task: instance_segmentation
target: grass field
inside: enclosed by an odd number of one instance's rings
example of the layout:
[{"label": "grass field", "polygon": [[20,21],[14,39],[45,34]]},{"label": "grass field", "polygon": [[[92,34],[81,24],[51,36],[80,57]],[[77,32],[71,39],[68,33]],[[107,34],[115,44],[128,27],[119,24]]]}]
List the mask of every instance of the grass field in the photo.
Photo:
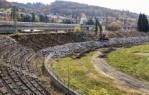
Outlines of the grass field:
[{"label": "grass field", "polygon": [[106,59],[109,64],[118,70],[127,74],[133,76],[133,77],[138,79],[141,80],[149,81],[149,44],[145,44],[145,45],[134,46],[130,48],[125,48],[119,49],[110,53],[107,57]]},{"label": "grass field", "polygon": [[[78,90],[79,88],[80,95],[125,95],[127,94],[119,90],[115,87],[114,88],[114,84],[113,80],[110,79],[103,76],[95,71],[95,69],[92,63],[91,64],[91,60],[94,54],[98,52],[96,51],[94,51],[84,56],[79,59],[78,59],[71,57],[62,58],[55,60],[51,66],[52,66],[52,68],[62,81],[66,83],[67,85],[68,81],[68,70],[69,72],[69,79],[70,87],[76,90]],[[69,66],[69,70],[68,68]]]}]

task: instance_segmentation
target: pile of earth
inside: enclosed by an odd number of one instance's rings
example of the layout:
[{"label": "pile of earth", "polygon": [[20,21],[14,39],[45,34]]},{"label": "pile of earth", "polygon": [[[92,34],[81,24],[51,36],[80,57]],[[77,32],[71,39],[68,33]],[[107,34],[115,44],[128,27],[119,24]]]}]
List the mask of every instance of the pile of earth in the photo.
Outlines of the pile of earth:
[{"label": "pile of earth", "polygon": [[10,36],[13,38],[18,42],[24,46],[31,48],[35,51],[37,52],[38,51],[45,48],[50,47],[56,46],[59,45],[68,44],[66,43],[82,42],[94,40],[94,36],[90,35],[91,34],[81,33],[54,33],[52,34],[32,34],[18,35]]}]

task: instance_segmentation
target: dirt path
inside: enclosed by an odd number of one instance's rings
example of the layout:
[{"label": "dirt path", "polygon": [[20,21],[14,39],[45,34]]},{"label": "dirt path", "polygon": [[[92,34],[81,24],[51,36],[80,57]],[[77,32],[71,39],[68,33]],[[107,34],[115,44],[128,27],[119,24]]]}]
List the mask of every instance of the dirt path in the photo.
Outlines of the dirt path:
[{"label": "dirt path", "polygon": [[139,52],[141,53],[133,53],[135,54],[143,56],[149,56],[149,53],[143,53]]},{"label": "dirt path", "polygon": [[144,95],[149,95],[149,83],[141,81],[131,77],[131,76],[125,74],[118,71],[113,68],[102,58],[100,58],[98,57],[99,53],[95,55],[94,54],[92,61],[96,70],[100,73],[115,80],[124,85],[131,88],[132,89],[133,89],[142,93],[144,93]]}]

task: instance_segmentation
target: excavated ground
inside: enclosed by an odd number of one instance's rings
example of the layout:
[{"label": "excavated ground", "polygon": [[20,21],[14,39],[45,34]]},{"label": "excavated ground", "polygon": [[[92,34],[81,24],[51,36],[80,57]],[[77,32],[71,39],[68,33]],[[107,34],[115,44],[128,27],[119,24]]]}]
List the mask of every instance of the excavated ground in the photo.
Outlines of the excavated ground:
[{"label": "excavated ground", "polygon": [[18,42],[24,46],[31,48],[36,52],[42,49],[49,47],[57,46],[58,45],[62,45],[67,43],[82,42],[94,40],[94,37],[92,35],[83,33],[54,33],[52,34],[38,34],[22,35],[18,35],[10,36],[13,38]]}]

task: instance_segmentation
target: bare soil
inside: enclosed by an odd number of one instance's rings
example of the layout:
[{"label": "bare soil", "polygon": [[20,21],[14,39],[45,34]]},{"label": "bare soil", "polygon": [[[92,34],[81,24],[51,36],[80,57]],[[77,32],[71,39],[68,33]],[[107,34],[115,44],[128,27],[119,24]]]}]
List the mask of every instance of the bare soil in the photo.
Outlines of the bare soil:
[{"label": "bare soil", "polygon": [[68,44],[66,43],[82,42],[94,40],[94,39],[93,35],[84,33],[55,33],[51,34],[45,33],[47,34],[34,34],[22,35],[18,35],[10,36],[13,38],[18,42],[24,46],[31,48],[36,52],[42,49],[55,46],[59,45]]}]

